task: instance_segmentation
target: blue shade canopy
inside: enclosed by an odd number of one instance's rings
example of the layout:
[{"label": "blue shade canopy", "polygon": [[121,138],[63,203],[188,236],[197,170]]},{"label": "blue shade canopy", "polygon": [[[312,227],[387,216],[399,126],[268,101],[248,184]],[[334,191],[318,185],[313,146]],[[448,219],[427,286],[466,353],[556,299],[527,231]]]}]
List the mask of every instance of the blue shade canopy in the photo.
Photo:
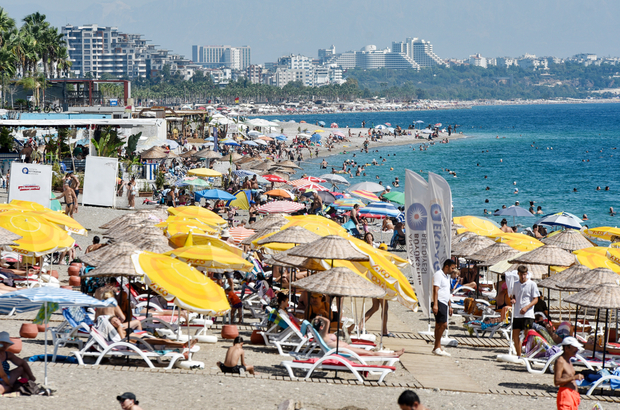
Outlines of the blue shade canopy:
[{"label": "blue shade canopy", "polygon": [[57,303],[60,309],[68,307],[84,306],[104,308],[117,304],[113,299],[102,301],[77,291],[59,288],[45,287],[41,288],[33,288],[11,292],[0,296],[0,314],[9,314],[14,308],[17,313],[39,310],[44,303]]}]

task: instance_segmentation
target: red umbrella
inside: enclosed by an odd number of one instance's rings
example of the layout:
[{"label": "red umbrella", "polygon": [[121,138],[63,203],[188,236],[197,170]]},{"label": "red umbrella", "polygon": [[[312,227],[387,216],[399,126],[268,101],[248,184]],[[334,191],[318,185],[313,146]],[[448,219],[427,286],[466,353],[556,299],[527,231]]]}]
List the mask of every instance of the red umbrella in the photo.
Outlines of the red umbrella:
[{"label": "red umbrella", "polygon": [[300,185],[297,186],[298,191],[302,189],[307,190],[324,191],[328,191],[330,190],[326,188],[321,185],[315,183],[309,182],[308,183]]},{"label": "red umbrella", "polygon": [[257,209],[259,213],[263,214],[270,213],[290,213],[298,211],[306,208],[306,205],[301,203],[286,201],[276,201],[265,204]]},{"label": "red umbrella", "polygon": [[435,124],[435,127],[441,127],[442,125],[442,123],[439,123]]},{"label": "red umbrella", "polygon": [[286,183],[287,181],[281,177],[277,175],[269,174],[261,176],[265,179],[271,182],[277,182]]},{"label": "red umbrella", "polygon": [[338,128],[338,124],[337,123],[333,123],[329,126],[332,128]]},{"label": "red umbrella", "polygon": [[391,126],[391,123],[385,123],[385,125],[390,126]]},{"label": "red umbrella", "polygon": [[327,181],[325,180],[317,177],[311,176],[306,177],[302,178],[302,180],[306,180],[310,182],[317,183],[323,183]]}]

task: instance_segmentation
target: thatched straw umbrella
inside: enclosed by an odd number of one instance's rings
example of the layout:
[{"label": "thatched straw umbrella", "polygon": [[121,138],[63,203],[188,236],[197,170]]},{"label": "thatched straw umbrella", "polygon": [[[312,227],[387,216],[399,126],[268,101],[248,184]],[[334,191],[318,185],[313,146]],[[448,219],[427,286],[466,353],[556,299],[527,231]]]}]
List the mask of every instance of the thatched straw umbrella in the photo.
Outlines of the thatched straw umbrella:
[{"label": "thatched straw umbrella", "polygon": [[569,252],[595,246],[592,242],[585,237],[580,231],[574,230],[565,230],[555,235],[542,239],[542,242],[548,245],[554,245],[559,247]]}]

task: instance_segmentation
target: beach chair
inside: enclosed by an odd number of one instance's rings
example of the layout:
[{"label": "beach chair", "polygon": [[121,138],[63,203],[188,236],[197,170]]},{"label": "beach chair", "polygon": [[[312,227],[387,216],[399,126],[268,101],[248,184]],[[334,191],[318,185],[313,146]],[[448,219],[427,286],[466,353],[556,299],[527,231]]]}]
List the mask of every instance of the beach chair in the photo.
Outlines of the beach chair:
[{"label": "beach chair", "polygon": [[357,238],[362,238],[362,235],[358,229],[355,223],[351,220],[348,221],[341,226],[346,229],[349,234]]},{"label": "beach chair", "polygon": [[[553,374],[553,365],[557,359],[564,352],[560,346],[551,346],[544,337],[539,334],[536,330],[528,330],[526,337],[522,343],[525,345],[524,354],[521,358],[526,366],[529,373],[538,374],[543,374],[548,370]],[[591,361],[586,360],[582,355],[578,354],[570,361],[581,363],[591,370],[593,369]]]},{"label": "beach chair", "polygon": [[[293,351],[297,352],[307,343],[309,339],[304,328],[299,326],[294,322],[290,320],[287,313],[278,311],[272,308],[269,312],[274,319],[274,324],[271,328],[264,332],[260,332],[265,341],[266,345],[276,347],[280,355],[286,356],[289,354],[284,352],[285,347],[289,348]],[[280,332],[276,332],[280,328],[285,328]]]},{"label": "beach chair", "polygon": [[[307,344],[307,346],[303,352],[290,352],[289,354],[297,360],[306,360],[312,358],[320,358],[335,354],[338,349],[338,355],[345,357],[349,359],[353,359],[361,363],[366,364],[369,362],[385,362],[384,364],[388,366],[392,366],[400,359],[393,357],[395,358],[375,356],[361,356],[347,348],[340,347],[337,349],[329,347],[324,340],[316,330],[309,322],[304,320],[302,324],[302,328],[305,326],[306,331],[311,333],[311,342]],[[367,343],[362,345],[355,345],[356,348],[364,348],[368,350],[372,348],[375,344]],[[319,349],[317,353],[313,353],[317,348]]]},{"label": "beach chair", "polygon": [[392,237],[390,241],[390,249],[398,251],[402,251],[406,250],[406,238],[404,238],[399,236],[397,231],[395,229]]},{"label": "beach chair", "polygon": [[485,322],[485,320],[496,320],[502,317],[493,310],[489,310],[487,309],[480,320],[475,320],[463,323],[463,327],[471,334],[475,334],[476,338],[485,337],[488,332],[488,338],[493,338],[497,332],[498,332],[510,342],[511,319],[512,311],[513,310],[509,309],[504,320],[496,322]]},{"label": "beach chair", "polygon": [[[121,341],[113,341],[108,338],[94,326],[90,328],[90,338],[83,348],[78,351],[72,352],[81,367],[85,365],[83,359],[87,357],[96,358],[94,365],[99,365],[104,358],[118,357],[123,358],[141,358],[151,368],[155,368],[153,361],[159,363],[163,363],[164,359],[170,360],[166,369],[171,369],[178,360],[185,358],[184,354],[178,352],[168,351],[161,353],[156,352],[151,345],[139,338],[132,339],[138,344]],[[118,340],[118,334],[111,324],[106,320],[100,320],[99,325],[105,328],[104,331],[109,335],[115,333],[114,339]]]},{"label": "beach chair", "polygon": [[65,320],[58,326],[53,328],[47,328],[51,333],[54,346],[54,351],[52,361],[55,362],[57,354],[59,348],[70,344],[74,344],[78,345],[78,349],[82,349],[85,340],[90,337],[90,330],[94,323],[89,315],[83,307],[72,307],[62,309],[62,314]]},{"label": "beach chair", "polygon": [[292,379],[296,379],[294,371],[297,369],[306,371],[305,380],[309,379],[315,370],[332,371],[348,371],[352,373],[358,381],[364,383],[366,375],[379,375],[379,383],[383,382],[384,378],[389,374],[395,372],[396,368],[392,366],[374,365],[353,362],[347,358],[342,356],[333,354],[319,358],[312,358],[304,360],[283,361],[280,365],[284,367],[288,371],[289,375]]},{"label": "beach chair", "polygon": [[616,369],[611,375],[606,369],[603,371],[599,372],[599,374],[603,373],[601,377],[597,380],[593,382],[587,382],[585,379],[577,382],[578,387],[586,388],[589,387],[586,396],[591,396],[593,392],[597,389],[606,389],[615,390],[620,388],[620,370]]}]

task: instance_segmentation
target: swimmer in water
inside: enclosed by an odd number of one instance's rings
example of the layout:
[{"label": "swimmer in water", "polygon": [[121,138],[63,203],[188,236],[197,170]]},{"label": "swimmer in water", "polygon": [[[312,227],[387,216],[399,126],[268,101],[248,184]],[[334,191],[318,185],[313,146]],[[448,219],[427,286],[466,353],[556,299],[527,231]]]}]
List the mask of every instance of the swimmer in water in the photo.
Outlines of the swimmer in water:
[{"label": "swimmer in water", "polygon": [[609,214],[610,212],[610,216],[615,216],[615,212],[613,208],[614,207],[610,207]]}]

